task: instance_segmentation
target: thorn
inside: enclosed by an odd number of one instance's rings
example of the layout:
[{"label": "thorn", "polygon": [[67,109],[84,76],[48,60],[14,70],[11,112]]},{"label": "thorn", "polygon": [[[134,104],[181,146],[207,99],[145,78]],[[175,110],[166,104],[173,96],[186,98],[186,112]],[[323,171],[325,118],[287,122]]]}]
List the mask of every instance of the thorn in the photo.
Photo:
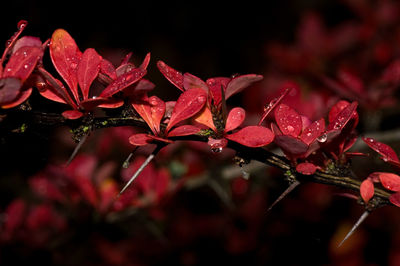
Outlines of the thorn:
[{"label": "thorn", "polygon": [[268,212],[279,202],[292,191],[299,185],[300,185],[300,182],[298,181],[296,181],[292,183],[272,204],[268,209],[267,212]]},{"label": "thorn", "polygon": [[128,168],[130,163],[130,161],[133,155],[138,148],[140,146],[136,146],[134,150],[131,152],[123,163],[122,166],[124,168]]},{"label": "thorn", "polygon": [[86,140],[88,136],[88,134],[85,135],[81,138],[79,142],[70,156],[66,164],[65,165],[66,168],[72,161],[75,157],[82,146]]},{"label": "thorn", "polygon": [[154,152],[147,157],[147,158],[142,164],[139,168],[134,174],[123,188],[119,193],[117,196],[118,199],[122,194],[128,187],[136,178],[144,169],[151,161],[155,156],[155,154]]},{"label": "thorn", "polygon": [[343,240],[339,243],[338,247],[340,247],[354,232],[359,226],[368,216],[370,212],[369,211],[365,211],[358,220],[347,234]]}]

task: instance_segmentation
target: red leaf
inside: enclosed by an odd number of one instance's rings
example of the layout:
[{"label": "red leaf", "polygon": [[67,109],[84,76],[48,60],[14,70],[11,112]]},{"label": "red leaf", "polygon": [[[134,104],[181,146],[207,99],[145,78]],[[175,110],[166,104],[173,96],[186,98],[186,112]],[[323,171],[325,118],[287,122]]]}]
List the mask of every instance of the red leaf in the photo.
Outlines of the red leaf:
[{"label": "red leaf", "polygon": [[374,193],[374,186],[372,181],[370,180],[372,179],[367,178],[361,183],[360,188],[360,192],[361,196],[365,203],[366,203],[373,197]]},{"label": "red leaf", "polygon": [[399,207],[400,207],[400,192],[398,192],[393,194],[389,197],[389,201],[393,204]]},{"label": "red leaf", "polygon": [[10,77],[6,78],[1,78],[0,81],[0,103],[1,105],[10,103],[14,101],[17,97],[20,92],[21,87],[22,85],[20,80],[16,78]]},{"label": "red leaf", "polygon": [[4,69],[3,77],[14,77],[19,78],[23,82],[28,78],[34,69],[38,60],[42,56],[43,52],[41,49],[42,48],[25,46],[17,50],[10,58]]},{"label": "red leaf", "polygon": [[233,95],[240,92],[241,91],[245,88],[250,86],[252,84],[263,79],[263,75],[250,74],[246,74],[248,75],[244,75],[238,76],[232,79],[228,84],[225,91],[225,98],[227,99]]},{"label": "red leaf", "polygon": [[245,118],[245,111],[243,108],[237,107],[231,110],[228,115],[227,118],[224,132],[228,132],[235,129],[240,126],[243,122]]},{"label": "red leaf", "polygon": [[152,54],[148,53],[147,53],[145,57],[145,58],[142,63],[139,67],[139,68],[143,69],[147,69],[148,66],[150,61],[150,55]]},{"label": "red leaf", "polygon": [[57,29],[53,34],[50,43],[50,53],[51,59],[57,71],[60,75],[65,81],[71,90],[76,100],[79,102],[78,85],[77,72],[77,68],[81,57],[81,53],[73,38],[63,29]]},{"label": "red leaf", "polygon": [[341,100],[331,107],[331,108],[328,115],[328,119],[329,123],[332,123],[341,111],[345,108],[351,104],[347,101],[345,100]]},{"label": "red leaf", "polygon": [[237,142],[243,145],[250,147],[261,147],[269,144],[274,140],[274,136],[273,132],[269,129],[261,126],[248,126],[236,132],[231,134],[227,134],[225,137],[230,140],[233,141]]},{"label": "red leaf", "polygon": [[67,110],[69,111],[64,111],[61,115],[67,119],[72,119],[70,120],[78,119],[83,116],[83,113],[79,111],[75,110]]},{"label": "red leaf", "polygon": [[15,44],[12,49],[12,54],[14,53],[22,47],[28,46],[31,47],[35,47],[40,48],[42,47],[42,43],[39,38],[30,36],[23,36],[15,42]]},{"label": "red leaf", "polygon": [[364,138],[363,136],[362,140],[372,149],[378,153],[383,156],[383,160],[385,161],[389,161],[400,162],[394,150],[389,146],[385,144],[375,140],[372,138]]},{"label": "red leaf", "polygon": [[383,172],[379,172],[377,173],[382,184],[386,189],[393,191],[400,191],[400,176],[396,175],[397,174]]},{"label": "red leaf", "polygon": [[158,61],[157,64],[157,66],[161,73],[174,85],[181,90],[184,91],[183,80],[183,74],[167,65],[162,61]]},{"label": "red leaf", "polygon": [[[217,106],[221,103],[222,99],[222,89],[225,93],[226,88],[228,84],[231,79],[230,78],[222,77],[217,77],[215,78],[211,78],[206,81],[206,86],[209,88],[205,91],[209,91],[210,101],[211,99],[213,100],[213,104]],[[226,95],[225,98],[226,100]]]},{"label": "red leaf", "polygon": [[162,100],[155,96],[153,96],[147,99],[146,100],[147,96],[144,98],[144,102],[137,104],[139,103],[133,103],[132,105],[134,108],[145,121],[148,125],[152,131],[154,135],[158,135],[160,132],[160,124],[165,112],[166,107],[165,102],[162,101]]},{"label": "red leaf", "polygon": [[100,64],[100,73],[107,75],[107,76],[113,80],[115,80],[117,77],[116,70],[112,63],[107,60],[103,58]]},{"label": "red leaf", "polygon": [[304,175],[312,175],[316,172],[317,168],[314,164],[304,162],[306,163],[301,163],[296,166],[296,171]]},{"label": "red leaf", "polygon": [[277,124],[284,135],[288,135],[290,136],[297,137],[300,133],[302,129],[302,121],[301,117],[295,110],[284,104],[280,104],[275,111],[275,119],[277,123]]},{"label": "red leaf", "polygon": [[194,115],[200,111],[203,107],[207,99],[207,93],[202,89],[198,88],[194,88],[183,92],[177,101],[175,105],[170,119],[166,129],[167,133],[174,125]]},{"label": "red leaf", "polygon": [[200,130],[199,128],[191,125],[184,125],[175,128],[168,133],[168,137],[180,136],[184,136],[197,134]]},{"label": "red leaf", "polygon": [[222,151],[222,149],[226,147],[228,143],[227,139],[223,138],[219,139],[214,139],[210,137],[209,136],[208,143],[208,144],[212,150],[218,150]]},{"label": "red leaf", "polygon": [[135,134],[129,137],[129,140],[130,144],[138,146],[141,146],[146,145],[152,142],[154,140],[149,135],[140,133],[142,134]]},{"label": "red leaf", "polygon": [[130,70],[130,71],[119,76],[110,84],[106,87],[100,95],[100,97],[105,97],[107,98],[122,90],[140,80],[147,72],[145,69],[138,68],[134,68]]},{"label": "red leaf", "polygon": [[204,90],[208,93],[208,87],[206,83],[201,79],[189,73],[185,73],[183,76],[183,86],[185,90],[187,90],[195,88],[200,88]]},{"label": "red leaf", "polygon": [[107,99],[109,98],[95,97],[97,98],[92,98],[84,100],[80,102],[80,107],[83,107],[86,111],[90,111],[94,109],[96,107],[102,107],[107,108],[107,107],[111,108],[115,108],[119,107],[123,105],[123,101],[119,100]]},{"label": "red leaf", "polygon": [[308,149],[308,145],[297,138],[289,135],[276,135],[275,138],[274,142],[284,151],[289,153],[293,155],[301,155],[305,153]]},{"label": "red leaf", "polygon": [[343,109],[328,126],[327,129],[328,131],[333,129],[338,130],[342,130],[351,119],[357,115],[356,110],[358,103],[356,102],[352,102],[352,103]]},{"label": "red leaf", "polygon": [[303,131],[300,136],[300,139],[305,143],[308,145],[309,145],[322,134],[325,130],[325,121],[322,117],[320,120],[315,121],[304,130]]},{"label": "red leaf", "polygon": [[77,76],[79,85],[81,89],[84,100],[88,99],[90,86],[99,73],[100,65],[102,61],[102,57],[92,48],[87,48],[84,52],[80,61],[78,65],[77,72]]},{"label": "red leaf", "polygon": [[264,106],[264,112],[258,124],[259,125],[263,124],[262,123],[269,114],[282,100],[288,93],[291,90],[288,88],[283,91],[283,92],[279,97],[272,100],[270,102],[265,108]]},{"label": "red leaf", "polygon": [[1,108],[6,109],[12,108],[19,105],[25,101],[29,98],[32,92],[32,88],[29,88],[29,89],[22,91],[17,96],[14,100],[13,102],[3,105],[1,105]]}]

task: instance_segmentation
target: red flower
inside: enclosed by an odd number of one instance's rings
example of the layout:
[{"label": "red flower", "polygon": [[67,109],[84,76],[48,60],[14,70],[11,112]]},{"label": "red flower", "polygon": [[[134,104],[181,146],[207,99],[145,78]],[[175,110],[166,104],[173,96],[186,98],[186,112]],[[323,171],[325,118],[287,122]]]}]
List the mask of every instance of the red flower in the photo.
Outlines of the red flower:
[{"label": "red flower", "polygon": [[[112,96],[137,82],[147,73],[146,69],[150,59],[149,53],[140,67],[137,67],[124,61],[120,67],[115,70],[111,63],[103,58],[92,48],[88,48],[82,53],[71,36],[64,29],[58,29],[53,34],[50,43],[50,56],[57,71],[64,80],[68,87],[68,89],[58,80],[53,77],[45,70],[41,68],[41,73],[46,80],[51,86],[46,90],[42,91],[41,94],[48,99],[70,105],[74,109],[63,112],[63,116],[69,119],[76,119],[81,117],[84,111],[90,111],[97,106],[104,107],[119,107],[124,103],[120,100],[112,99]],[[90,96],[90,88],[93,82],[97,78],[109,84],[98,96]]]}]

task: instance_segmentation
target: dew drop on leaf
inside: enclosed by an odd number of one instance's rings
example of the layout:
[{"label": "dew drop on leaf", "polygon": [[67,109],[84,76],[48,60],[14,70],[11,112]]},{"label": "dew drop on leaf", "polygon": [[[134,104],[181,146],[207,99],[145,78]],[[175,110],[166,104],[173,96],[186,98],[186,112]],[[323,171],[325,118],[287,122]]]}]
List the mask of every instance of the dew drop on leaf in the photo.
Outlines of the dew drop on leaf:
[{"label": "dew drop on leaf", "polygon": [[327,141],[327,134],[324,133],[324,134],[318,137],[317,140],[318,142],[323,143]]}]

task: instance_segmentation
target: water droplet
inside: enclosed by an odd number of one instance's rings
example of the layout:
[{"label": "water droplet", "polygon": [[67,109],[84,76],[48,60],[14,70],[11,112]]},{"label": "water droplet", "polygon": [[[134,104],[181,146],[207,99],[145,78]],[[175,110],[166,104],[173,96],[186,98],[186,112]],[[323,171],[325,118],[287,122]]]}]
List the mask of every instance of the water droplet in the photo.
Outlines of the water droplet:
[{"label": "water droplet", "polygon": [[388,160],[388,158],[386,157],[382,157],[383,161],[387,162]]},{"label": "water droplet", "polygon": [[27,63],[26,65],[25,63],[24,68],[27,69],[28,67]]},{"label": "water droplet", "polygon": [[215,153],[221,153],[223,150],[223,148],[221,147],[217,148],[212,148],[211,151]]},{"label": "water droplet", "polygon": [[309,133],[306,134],[309,138],[311,135],[310,131]]},{"label": "water droplet", "polygon": [[26,20],[22,20],[18,22],[17,26],[19,30],[20,30],[26,27],[27,25],[27,21]]},{"label": "water droplet", "polygon": [[24,57],[26,57],[27,56],[27,52],[25,50],[23,53]]},{"label": "water droplet", "polygon": [[327,141],[327,134],[324,133],[324,134],[318,137],[317,140],[317,141],[322,143]]},{"label": "water droplet", "polygon": [[290,125],[288,125],[287,128],[287,130],[291,132],[294,131],[294,127]]}]

